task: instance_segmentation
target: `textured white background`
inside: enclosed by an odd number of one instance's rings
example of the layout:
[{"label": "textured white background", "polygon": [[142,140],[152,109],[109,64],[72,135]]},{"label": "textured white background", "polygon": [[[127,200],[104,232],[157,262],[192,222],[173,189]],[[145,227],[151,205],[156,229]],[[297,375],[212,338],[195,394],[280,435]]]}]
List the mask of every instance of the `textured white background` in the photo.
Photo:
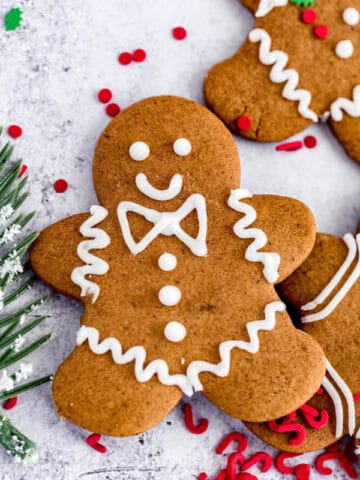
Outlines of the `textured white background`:
[{"label": "textured white background", "polygon": [[[11,7],[20,6],[24,9],[24,23],[20,30],[6,33],[0,26],[0,124],[20,123],[25,133],[17,143],[17,153],[28,164],[32,196],[28,204],[39,211],[34,226],[39,229],[70,214],[87,210],[96,201],[91,180],[91,161],[96,140],[108,120],[96,98],[97,89],[108,85],[113,91],[115,100],[123,107],[150,95],[165,94],[182,95],[202,102],[202,82],[207,70],[215,63],[235,52],[251,26],[252,16],[235,0],[126,0],[3,0],[0,5],[0,17]],[[179,407],[156,428],[139,438],[119,439],[104,438],[109,454],[102,456],[91,450],[84,442],[87,432],[58,419],[52,405],[50,388],[45,386],[22,397],[19,406],[9,414],[14,422],[37,441],[40,452],[39,464],[29,470],[15,464],[0,450],[0,480],[130,480],[134,479],[183,480],[194,478],[204,468],[213,477],[226,460],[214,456],[214,447],[222,436],[232,430],[243,428],[240,423],[219,412],[200,396],[193,400],[194,409],[211,420],[208,432],[199,438],[185,431]],[[254,192],[284,194],[302,199],[313,209],[320,230],[342,235],[353,230],[360,216],[360,167],[346,157],[327,127],[322,125],[308,130],[319,139],[318,149],[285,154],[276,153],[273,145],[260,145],[237,139],[242,161],[242,185]],[[72,349],[81,308],[73,302],[54,294],[43,310],[51,316],[47,325],[57,337],[33,358],[37,373],[52,372]],[[117,63],[117,53],[142,47],[146,49],[148,56],[146,62],[123,67]],[[188,40],[178,43],[171,38],[171,28],[183,24],[188,30]],[[52,182],[60,177],[66,178],[71,186],[63,196],[54,192]],[[267,448],[250,435],[250,451]],[[258,476],[265,479],[282,478],[273,472]],[[337,470],[332,479],[346,478]]]}]

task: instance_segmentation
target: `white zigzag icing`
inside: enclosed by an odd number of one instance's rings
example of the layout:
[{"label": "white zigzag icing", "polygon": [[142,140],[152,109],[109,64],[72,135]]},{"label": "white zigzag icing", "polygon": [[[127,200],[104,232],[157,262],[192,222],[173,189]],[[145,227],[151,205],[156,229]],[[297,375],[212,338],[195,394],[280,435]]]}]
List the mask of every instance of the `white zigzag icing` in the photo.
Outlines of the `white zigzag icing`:
[{"label": "white zigzag icing", "polygon": [[332,120],[339,122],[343,120],[343,111],[344,111],[353,117],[360,117],[360,84],[353,89],[353,98],[352,100],[344,98],[340,98],[333,102],[330,108]]},{"label": "white zigzag icing", "polygon": [[271,51],[271,36],[263,29],[258,28],[251,31],[249,35],[249,40],[254,43],[260,42],[259,54],[259,58],[262,64],[272,67],[269,76],[271,81],[275,83],[282,83],[286,82],[282,92],[283,97],[291,101],[295,101],[299,102],[298,111],[301,116],[314,122],[318,122],[318,116],[314,111],[309,108],[312,99],[312,95],[308,90],[302,89],[297,89],[299,82],[299,73],[294,69],[285,69],[289,59],[288,55],[284,52],[277,50]]},{"label": "white zigzag icing", "polygon": [[288,0],[260,0],[259,4],[258,9],[255,14],[256,17],[261,17],[265,16],[271,11],[275,8],[278,7],[286,6],[288,4]]},{"label": "white zigzag icing", "polygon": [[245,254],[246,260],[253,262],[260,262],[264,264],[263,275],[270,284],[276,282],[279,277],[278,269],[280,265],[281,258],[277,253],[269,252],[259,252],[259,250],[267,244],[268,240],[264,231],[257,228],[247,228],[254,223],[257,217],[256,210],[248,204],[240,201],[246,198],[252,198],[252,194],[248,191],[244,189],[239,189],[235,190],[232,190],[228,201],[228,206],[240,213],[246,215],[236,223],[233,228],[235,234],[242,239],[253,239],[253,241],[247,248]]},{"label": "white zigzag icing", "polygon": [[99,342],[100,335],[98,330],[93,327],[82,326],[78,332],[77,337],[77,345],[79,346],[88,341],[89,348],[94,353],[100,355],[110,352],[115,363],[119,365],[123,365],[134,362],[135,377],[140,382],[146,382],[156,375],[161,384],[172,386],[177,385],[186,395],[190,396],[196,391],[201,391],[203,387],[198,376],[203,372],[209,372],[223,378],[229,374],[231,361],[231,350],[237,348],[255,354],[260,350],[260,344],[258,334],[259,331],[271,331],[276,326],[276,312],[282,312],[286,309],[284,304],[278,300],[265,306],[265,319],[249,322],[246,326],[249,337],[249,341],[237,340],[233,340],[222,342],[219,346],[219,350],[220,362],[215,364],[204,361],[193,361],[188,365],[186,374],[169,374],[169,368],[167,362],[162,359],[153,360],[145,367],[147,353],[145,348],[141,346],[136,346],[129,349],[123,353],[122,345],[116,338],[110,337]]}]

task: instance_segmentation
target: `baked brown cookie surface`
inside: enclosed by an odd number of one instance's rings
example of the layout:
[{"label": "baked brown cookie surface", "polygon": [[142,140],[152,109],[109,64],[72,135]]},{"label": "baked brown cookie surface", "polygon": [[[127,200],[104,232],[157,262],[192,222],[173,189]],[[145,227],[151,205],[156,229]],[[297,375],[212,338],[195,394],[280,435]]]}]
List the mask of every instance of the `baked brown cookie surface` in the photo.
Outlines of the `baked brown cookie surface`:
[{"label": "baked brown cookie surface", "polygon": [[354,161],[360,162],[360,0],[316,0],[311,7],[304,7],[289,0],[241,0],[255,15],[255,24],[246,42],[235,55],[212,68],[205,79],[204,88],[206,102],[233,132],[253,140],[264,142],[282,140],[299,132],[315,122],[328,120],[337,138]]},{"label": "baked brown cookie surface", "polygon": [[133,435],[149,429],[166,416],[184,395],[200,390],[217,406],[235,417],[251,421],[263,421],[285,415],[309,399],[321,384],[325,371],[325,360],[322,350],[312,338],[294,328],[273,286],[288,277],[310,254],[315,238],[314,218],[307,207],[297,200],[276,196],[252,195],[239,187],[239,160],[236,145],[226,127],[207,109],[187,99],[165,96],[151,98],[133,105],[118,115],[103,132],[96,147],[93,168],[94,183],[100,206],[92,206],[89,214],[74,215],[51,226],[41,233],[31,251],[31,263],[36,273],[54,288],[81,301],[85,307],[75,350],[59,368],[53,383],[53,397],[60,415],[89,430],[117,436]]}]

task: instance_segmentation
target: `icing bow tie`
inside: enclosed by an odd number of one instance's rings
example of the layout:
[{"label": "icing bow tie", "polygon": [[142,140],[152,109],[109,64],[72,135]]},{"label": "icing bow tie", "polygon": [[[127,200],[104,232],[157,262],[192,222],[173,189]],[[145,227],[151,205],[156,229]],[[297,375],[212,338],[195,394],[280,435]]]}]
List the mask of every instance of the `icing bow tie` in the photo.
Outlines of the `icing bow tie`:
[{"label": "icing bow tie", "polygon": [[[197,256],[205,256],[207,253],[206,239],[207,229],[207,223],[206,202],[204,196],[200,194],[192,194],[183,204],[179,209],[174,212],[160,212],[129,201],[124,201],[119,204],[117,209],[117,213],[124,240],[131,252],[136,255],[144,250],[158,235],[175,236],[181,241]],[[129,211],[142,216],[154,225],[139,242],[136,243],[132,235],[127,215]],[[184,231],[180,225],[181,221],[190,214],[194,209],[198,217],[199,230],[196,239]]]}]

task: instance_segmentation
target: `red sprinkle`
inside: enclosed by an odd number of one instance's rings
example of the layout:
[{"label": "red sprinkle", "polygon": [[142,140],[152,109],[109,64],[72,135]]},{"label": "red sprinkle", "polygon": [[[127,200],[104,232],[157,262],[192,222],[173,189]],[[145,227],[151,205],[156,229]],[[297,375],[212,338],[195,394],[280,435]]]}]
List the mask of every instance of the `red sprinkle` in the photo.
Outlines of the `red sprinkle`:
[{"label": "red sprinkle", "polygon": [[187,428],[191,433],[196,434],[203,434],[208,428],[208,420],[204,418],[202,418],[197,426],[194,424],[192,408],[190,404],[185,404],[184,409],[185,419],[185,423]]},{"label": "red sprinkle", "polygon": [[107,88],[102,88],[98,93],[98,98],[100,102],[104,103],[108,103],[112,98],[112,94],[111,90]]},{"label": "red sprinkle", "polygon": [[287,474],[292,474],[294,471],[295,467],[285,465],[285,460],[296,457],[301,456],[301,454],[294,453],[282,452],[276,457],[275,462],[275,467],[280,473]]},{"label": "red sprinkle", "polygon": [[132,57],[135,62],[143,62],[146,58],[146,54],[145,50],[141,49],[136,49],[133,53]]},{"label": "red sprinkle", "polygon": [[349,478],[357,480],[358,478],[357,472],[356,472],[352,462],[345,456],[343,458],[339,458],[339,464],[344,471],[345,471]]},{"label": "red sprinkle", "polygon": [[247,472],[241,472],[236,476],[235,480],[257,480],[259,479],[255,476]]},{"label": "red sprinkle", "polygon": [[120,108],[118,104],[114,103],[109,103],[106,107],[106,109],[105,109],[108,116],[113,117],[117,116],[120,112]]},{"label": "red sprinkle", "polygon": [[[321,387],[317,390],[316,395],[322,395],[324,393],[324,389]],[[307,136],[306,138],[308,138]]]},{"label": "red sprinkle", "polygon": [[238,129],[242,131],[247,131],[251,129],[252,123],[250,117],[246,116],[241,116],[239,117],[238,117],[236,122],[237,124]]},{"label": "red sprinkle", "polygon": [[59,179],[54,182],[54,188],[57,193],[63,193],[67,190],[68,186],[68,184],[66,180],[64,179]]},{"label": "red sprinkle", "polygon": [[320,39],[324,39],[328,36],[329,32],[328,27],[325,25],[317,25],[314,29],[314,34],[316,37]]},{"label": "red sprinkle", "polygon": [[128,52],[123,52],[119,54],[118,60],[121,65],[128,65],[132,62],[133,58],[132,54]]},{"label": "red sprinkle", "polygon": [[311,470],[311,466],[308,464],[300,464],[296,466],[295,471],[295,475],[297,480],[310,480]]},{"label": "red sprinkle", "polygon": [[272,421],[268,422],[268,425],[271,430],[278,433],[295,433],[294,437],[289,439],[289,444],[291,445],[298,446],[303,444],[306,438],[306,432],[304,426],[298,423],[287,423],[285,419],[282,424],[278,424],[276,421]]},{"label": "red sprinkle", "polygon": [[24,174],[27,170],[28,169],[27,165],[23,164],[21,167],[19,174],[19,178],[24,175]]},{"label": "red sprinkle", "polygon": [[243,452],[247,449],[248,443],[246,437],[242,434],[238,432],[233,432],[229,434],[217,445],[216,450],[216,454],[223,454],[227,447],[235,441],[238,442],[238,447],[237,451],[239,452]]},{"label": "red sprinkle", "polygon": [[221,470],[216,477],[215,480],[227,480],[227,470],[225,469],[223,470]]},{"label": "red sprinkle", "polygon": [[176,26],[178,27],[173,28],[172,32],[173,36],[176,40],[184,40],[187,36],[187,32],[185,28],[180,26]]},{"label": "red sprinkle", "polygon": [[198,476],[198,480],[207,480],[208,478],[207,474],[205,472],[201,472]]},{"label": "red sprinkle", "polygon": [[6,410],[10,410],[14,408],[17,404],[18,400],[18,398],[19,397],[15,396],[9,399],[4,403],[3,408]]},{"label": "red sprinkle", "polygon": [[276,146],[276,150],[279,151],[294,151],[298,150],[302,148],[303,144],[301,141],[292,141],[294,142],[290,142]]},{"label": "red sprinkle", "polygon": [[22,134],[22,129],[20,126],[16,125],[10,125],[8,128],[8,135],[13,138],[15,139],[19,138]]},{"label": "red sprinkle", "polygon": [[329,415],[327,411],[323,410],[320,412],[314,408],[306,404],[299,409],[302,413],[307,423],[311,428],[316,429],[322,429],[328,424],[329,420]]},{"label": "red sprinkle", "polygon": [[315,462],[315,466],[318,472],[323,475],[331,475],[332,471],[329,467],[325,467],[324,463],[328,461],[342,458],[344,456],[343,452],[330,452],[321,454],[316,458]]},{"label": "red sprinkle", "polygon": [[263,474],[267,472],[271,469],[272,465],[272,459],[270,455],[266,452],[257,452],[248,460],[242,465],[242,469],[244,470],[248,470],[249,469],[253,466],[259,463],[262,463],[262,467],[261,465],[260,470]]},{"label": "red sprinkle", "polygon": [[302,17],[302,21],[307,24],[312,24],[316,22],[317,16],[316,12],[312,9],[307,9],[303,12]]},{"label": "red sprinkle", "polygon": [[314,136],[310,135],[304,138],[304,143],[305,147],[311,149],[316,147],[317,145],[317,140]]},{"label": "red sprinkle", "polygon": [[237,475],[237,470],[243,469],[242,468],[242,466],[244,462],[244,455],[240,452],[235,452],[230,454],[228,458],[226,472],[226,476],[227,480],[235,480],[235,479]]},{"label": "red sprinkle", "polygon": [[354,393],[353,398],[355,402],[360,402],[360,393],[356,394],[355,395]]},{"label": "red sprinkle", "polygon": [[92,433],[94,434],[91,434],[87,437],[86,442],[89,446],[98,452],[103,454],[107,452],[107,450],[106,446],[99,443],[102,437],[100,434]]}]

